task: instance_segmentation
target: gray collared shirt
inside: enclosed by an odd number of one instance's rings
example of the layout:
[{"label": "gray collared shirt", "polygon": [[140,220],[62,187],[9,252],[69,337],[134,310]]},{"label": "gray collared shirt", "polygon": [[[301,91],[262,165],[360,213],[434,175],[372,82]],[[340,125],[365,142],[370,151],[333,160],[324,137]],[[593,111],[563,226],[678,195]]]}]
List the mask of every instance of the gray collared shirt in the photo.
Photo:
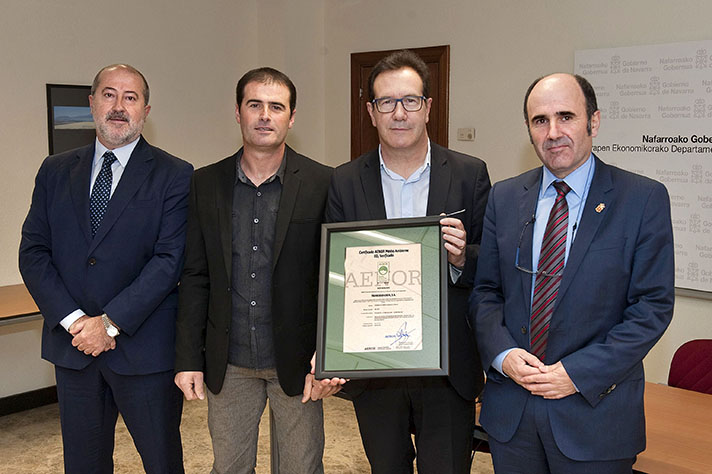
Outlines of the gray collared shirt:
[{"label": "gray collared shirt", "polygon": [[242,149],[237,156],[232,213],[232,301],[232,328],[230,334],[229,360],[230,364],[253,369],[273,368],[275,364],[271,306],[272,298],[272,279],[273,249],[277,216],[286,166],[286,151],[277,173],[256,187],[245,174],[241,167]]}]

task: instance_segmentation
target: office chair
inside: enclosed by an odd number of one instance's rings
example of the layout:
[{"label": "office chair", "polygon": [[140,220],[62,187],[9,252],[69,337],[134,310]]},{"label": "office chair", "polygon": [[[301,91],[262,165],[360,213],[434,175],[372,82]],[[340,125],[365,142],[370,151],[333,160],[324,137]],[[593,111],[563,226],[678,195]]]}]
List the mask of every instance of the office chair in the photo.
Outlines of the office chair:
[{"label": "office chair", "polygon": [[670,369],[668,381],[669,386],[681,388],[708,394],[712,394],[712,339],[697,339],[685,343],[677,349],[672,359]]}]

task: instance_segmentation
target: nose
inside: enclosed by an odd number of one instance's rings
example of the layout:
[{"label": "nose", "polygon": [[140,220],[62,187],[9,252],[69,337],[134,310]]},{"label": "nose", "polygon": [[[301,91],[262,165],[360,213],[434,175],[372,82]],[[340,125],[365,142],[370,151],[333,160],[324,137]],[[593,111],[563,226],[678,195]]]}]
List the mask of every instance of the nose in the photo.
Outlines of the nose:
[{"label": "nose", "polygon": [[407,112],[405,109],[402,101],[398,101],[393,112],[393,118],[396,120],[405,120],[407,117]]},{"label": "nose", "polygon": [[556,120],[551,120],[549,124],[549,129],[548,134],[550,139],[556,139],[560,137],[561,136],[561,132],[558,126],[558,124]]},{"label": "nose", "polygon": [[265,104],[260,110],[259,118],[262,120],[269,120],[269,105]]}]

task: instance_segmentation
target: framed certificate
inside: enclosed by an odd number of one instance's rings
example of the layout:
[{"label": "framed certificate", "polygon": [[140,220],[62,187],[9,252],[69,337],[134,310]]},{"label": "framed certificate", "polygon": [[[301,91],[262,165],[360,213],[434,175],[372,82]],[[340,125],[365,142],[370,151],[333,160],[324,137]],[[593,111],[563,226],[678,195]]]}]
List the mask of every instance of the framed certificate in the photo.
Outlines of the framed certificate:
[{"label": "framed certificate", "polygon": [[429,217],[323,224],[322,229],[316,362],[315,373],[317,378],[343,377],[352,379],[381,377],[448,375],[447,328],[447,256],[440,228],[440,216]]}]

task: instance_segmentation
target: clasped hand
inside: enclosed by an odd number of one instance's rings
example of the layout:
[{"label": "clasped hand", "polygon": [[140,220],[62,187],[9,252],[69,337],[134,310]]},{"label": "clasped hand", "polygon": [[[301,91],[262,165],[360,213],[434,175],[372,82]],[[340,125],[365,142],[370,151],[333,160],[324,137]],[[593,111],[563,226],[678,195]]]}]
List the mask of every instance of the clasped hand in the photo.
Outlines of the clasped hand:
[{"label": "clasped hand", "polygon": [[533,395],[540,396],[546,399],[561,399],[576,392],[575,387],[561,361],[551,365],[546,365],[532,354],[519,348],[508,353],[503,362],[502,369],[505,374],[518,384],[527,390]]},{"label": "clasped hand", "polygon": [[72,345],[84,353],[91,356],[96,357],[105,351],[112,350],[116,347],[116,340],[108,335],[100,316],[92,317],[84,315],[78,319],[70,326],[69,331],[73,337],[72,341]]}]

